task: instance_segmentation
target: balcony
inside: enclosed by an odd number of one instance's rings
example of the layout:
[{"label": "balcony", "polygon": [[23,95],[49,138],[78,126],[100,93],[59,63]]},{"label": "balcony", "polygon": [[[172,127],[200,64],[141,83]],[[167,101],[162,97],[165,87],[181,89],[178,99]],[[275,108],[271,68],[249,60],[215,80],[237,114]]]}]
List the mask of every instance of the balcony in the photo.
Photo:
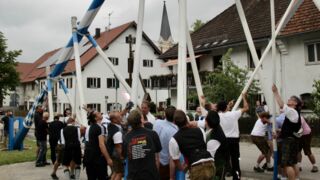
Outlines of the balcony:
[{"label": "balcony", "polygon": [[[177,75],[175,74],[166,74],[168,75],[152,76],[150,77],[151,81],[151,88],[154,89],[163,89],[176,88],[177,86]],[[195,86],[195,83],[194,78],[192,72],[187,72],[187,85],[190,87]],[[207,74],[206,70],[205,72],[201,72],[199,73],[201,82],[202,84],[205,80],[205,78]]]}]

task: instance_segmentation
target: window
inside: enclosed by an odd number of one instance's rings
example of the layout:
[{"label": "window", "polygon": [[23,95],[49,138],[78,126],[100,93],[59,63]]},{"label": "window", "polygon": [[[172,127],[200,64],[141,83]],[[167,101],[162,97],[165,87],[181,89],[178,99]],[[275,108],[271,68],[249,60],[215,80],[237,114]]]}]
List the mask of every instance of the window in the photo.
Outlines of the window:
[{"label": "window", "polygon": [[316,42],[318,43],[307,44],[307,48],[308,56],[307,63],[311,64],[318,63],[320,62],[320,42]]},{"label": "window", "polygon": [[40,81],[40,89],[45,89],[45,83],[46,85],[45,81]]},{"label": "window", "polygon": [[121,111],[122,109],[122,105],[119,103],[107,103],[107,112],[116,111]]},{"label": "window", "polygon": [[71,89],[73,86],[73,81],[72,77],[70,78],[66,78],[66,84],[65,84],[68,89]]},{"label": "window", "polygon": [[109,59],[113,64],[114,65],[118,65],[119,63],[119,58],[115,57],[109,57]]},{"label": "window", "polygon": [[146,88],[150,88],[151,86],[151,80],[149,79],[143,79],[143,82]]},{"label": "window", "polygon": [[301,94],[300,96],[303,103],[302,109],[306,110],[310,110],[314,109],[315,104],[314,103],[312,96],[310,93],[303,93],[305,94]]},{"label": "window", "polygon": [[153,60],[144,59],[143,62],[143,67],[153,67]]},{"label": "window", "polygon": [[31,89],[34,90],[35,88],[35,84],[36,83],[32,82]]},{"label": "window", "polygon": [[119,80],[114,78],[107,78],[107,88],[119,88]]},{"label": "window", "polygon": [[87,88],[100,88],[101,87],[101,83],[99,82],[101,82],[100,78],[87,78]]},{"label": "window", "polygon": [[[252,57],[251,54],[250,50],[247,51],[248,57],[248,68],[251,69],[255,69],[255,65]],[[257,54],[260,61],[261,55],[261,49],[256,49]]]},{"label": "window", "polygon": [[[57,81],[55,84],[54,82],[52,93],[53,91],[53,96],[57,96],[57,84],[58,86]],[[54,112],[56,112],[55,110]]]},{"label": "window", "polygon": [[71,110],[72,113],[72,108],[70,104],[68,103],[63,103],[63,109],[67,109],[67,108]]},{"label": "window", "polygon": [[[59,89],[63,88],[62,87],[59,82]],[[65,80],[64,79],[60,79],[64,82],[62,83],[65,83]]]},{"label": "window", "polygon": [[87,106],[99,112],[101,112],[101,105],[98,103],[90,103],[92,104],[88,104]]},{"label": "window", "polygon": [[217,56],[213,56],[213,69],[214,71],[218,70],[222,70],[222,59],[221,61],[222,55],[215,55]]}]

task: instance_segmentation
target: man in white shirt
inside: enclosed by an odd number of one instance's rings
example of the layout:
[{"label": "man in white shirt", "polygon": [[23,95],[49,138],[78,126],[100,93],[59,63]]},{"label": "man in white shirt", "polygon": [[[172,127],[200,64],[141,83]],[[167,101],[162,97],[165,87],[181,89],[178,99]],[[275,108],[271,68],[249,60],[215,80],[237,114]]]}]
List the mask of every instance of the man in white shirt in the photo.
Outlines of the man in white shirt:
[{"label": "man in white shirt", "polygon": [[260,154],[257,160],[257,164],[254,167],[254,171],[257,172],[264,172],[264,168],[261,168],[260,165],[264,158],[266,158],[266,167],[267,171],[273,171],[273,169],[270,163],[271,154],[271,150],[269,146],[267,141],[266,134],[269,122],[269,118],[271,117],[269,113],[264,111],[264,110],[257,109],[257,113],[259,117],[254,126],[251,133],[251,139],[252,141],[257,147],[261,152],[263,154]]},{"label": "man in white shirt", "polygon": [[284,103],[278,91],[277,87],[273,84],[272,89],[276,101],[281,109],[282,109],[285,116],[285,119],[281,128],[280,136],[279,136],[282,140],[281,164],[284,168],[289,180],[294,180],[299,177],[299,171],[296,165],[297,161],[299,139],[300,137],[298,133],[301,128],[301,122],[300,113],[302,105],[301,100],[295,96],[291,96],[288,100],[287,104]]},{"label": "man in white shirt", "polygon": [[149,122],[153,124],[154,126],[156,119],[150,112],[150,103],[147,101],[143,101],[141,105],[141,110],[142,114],[146,115]]},{"label": "man in white shirt", "polygon": [[220,118],[220,124],[223,130],[225,135],[227,138],[227,143],[230,150],[230,154],[232,170],[233,179],[240,179],[241,177],[240,163],[239,162],[240,157],[239,140],[240,140],[239,135],[239,128],[238,121],[243,113],[249,110],[249,106],[247,101],[246,98],[246,93],[242,94],[243,102],[243,108],[240,109],[235,111],[229,111],[227,110],[231,108],[229,106],[228,108],[228,103],[224,101],[218,103],[218,105],[217,105]]}]

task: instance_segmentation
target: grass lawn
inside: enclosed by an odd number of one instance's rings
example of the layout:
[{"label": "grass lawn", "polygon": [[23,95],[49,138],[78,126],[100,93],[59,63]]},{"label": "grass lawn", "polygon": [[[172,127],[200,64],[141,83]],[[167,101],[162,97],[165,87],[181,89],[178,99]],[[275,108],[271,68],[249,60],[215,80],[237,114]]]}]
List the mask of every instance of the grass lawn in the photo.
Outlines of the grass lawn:
[{"label": "grass lawn", "polygon": [[[26,138],[24,141],[24,146],[25,150],[21,151],[16,150],[12,151],[0,151],[0,165],[11,164],[23,162],[34,161],[36,160],[36,142],[35,140],[30,138]],[[48,149],[47,153],[47,157],[50,157],[50,149]],[[48,159],[47,161],[50,159],[46,158]]]}]

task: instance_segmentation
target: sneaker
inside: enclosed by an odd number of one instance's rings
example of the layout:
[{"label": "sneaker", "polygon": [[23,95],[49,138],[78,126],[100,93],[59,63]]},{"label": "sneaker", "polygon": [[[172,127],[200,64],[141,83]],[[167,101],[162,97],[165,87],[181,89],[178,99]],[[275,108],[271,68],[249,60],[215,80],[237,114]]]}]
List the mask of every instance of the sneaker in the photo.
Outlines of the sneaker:
[{"label": "sneaker", "polygon": [[48,162],[44,162],[44,165],[50,165],[50,163]]},{"label": "sneaker", "polygon": [[318,167],[317,166],[313,166],[312,170],[310,171],[313,173],[319,172],[318,171]]},{"label": "sneaker", "polygon": [[275,169],[272,167],[268,168],[267,166],[266,170],[270,172],[271,172]]},{"label": "sneaker", "polygon": [[41,163],[39,163],[34,166],[36,167],[44,167],[45,165]]},{"label": "sneaker", "polygon": [[255,167],[253,168],[255,172],[261,173],[265,172],[263,171],[265,170],[259,167]]},{"label": "sneaker", "polygon": [[70,179],[75,179],[75,175],[71,174],[73,175],[70,175]]},{"label": "sneaker", "polygon": [[59,179],[56,174],[51,174],[52,179],[55,180],[59,180]]}]

